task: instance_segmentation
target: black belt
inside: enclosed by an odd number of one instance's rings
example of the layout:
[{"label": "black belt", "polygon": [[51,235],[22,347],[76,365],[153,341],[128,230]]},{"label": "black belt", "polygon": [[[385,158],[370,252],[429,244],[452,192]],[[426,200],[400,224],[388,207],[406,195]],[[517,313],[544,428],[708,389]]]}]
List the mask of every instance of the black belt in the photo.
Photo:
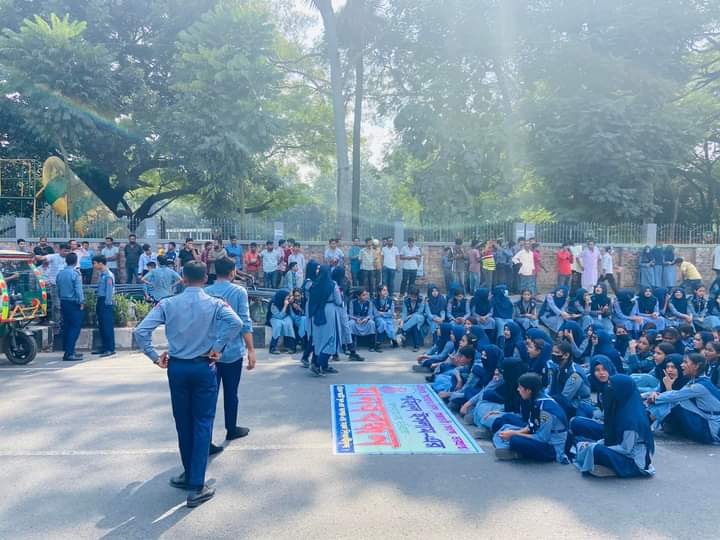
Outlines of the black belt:
[{"label": "black belt", "polygon": [[171,356],[168,360],[175,362],[200,363],[208,363],[210,360],[208,356],[199,356],[194,358],[186,359]]}]

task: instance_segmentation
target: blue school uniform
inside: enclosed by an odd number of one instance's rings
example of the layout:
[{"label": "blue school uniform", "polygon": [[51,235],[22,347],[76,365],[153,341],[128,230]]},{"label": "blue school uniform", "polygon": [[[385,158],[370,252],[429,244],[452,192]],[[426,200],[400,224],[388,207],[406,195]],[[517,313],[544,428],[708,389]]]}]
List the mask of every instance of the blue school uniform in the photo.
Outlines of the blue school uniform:
[{"label": "blue school uniform", "polygon": [[280,289],[274,296],[267,313],[266,324],[272,328],[272,340],[277,340],[281,337],[295,339],[295,334],[293,326],[293,321],[289,314],[290,308],[284,306],[285,300],[290,293],[288,289]]},{"label": "blue school uniform", "polygon": [[711,302],[704,297],[694,295],[690,298],[688,308],[693,317],[693,322],[696,328],[700,328],[708,331],[712,331],[720,327],[720,317],[719,317],[710,313]]},{"label": "blue school uniform", "polygon": [[452,323],[443,323],[440,327],[440,334],[436,342],[436,343],[425,353],[431,357],[423,361],[421,365],[424,367],[429,368],[433,365],[445,362],[455,350],[455,344],[450,338],[453,327]]},{"label": "blue school uniform", "polygon": [[502,376],[497,379],[493,378],[485,387],[482,391],[477,394],[470,399],[471,406],[473,407],[473,421],[476,426],[491,429],[493,423],[496,417],[502,414],[504,410],[504,382]]},{"label": "blue school uniform", "polygon": [[329,267],[322,265],[315,281],[310,289],[310,293],[308,301],[308,322],[317,364],[325,370],[328,366],[328,361],[330,356],[337,354],[342,351],[342,324],[341,313],[343,309],[343,302],[340,290],[330,276],[330,271]]},{"label": "blue school uniform", "polygon": [[[515,321],[506,321],[505,325],[500,333],[497,341],[498,347],[502,350],[504,358],[519,357],[519,347],[523,340],[522,331],[521,327]],[[505,338],[504,331],[507,328],[510,332],[510,338]]]},{"label": "blue school uniform", "polygon": [[559,366],[553,362],[551,382],[549,393],[552,398],[562,407],[568,418],[571,418],[577,415],[580,416],[591,417],[593,411],[590,386],[588,381],[587,376],[581,367],[577,365],[570,359],[566,366]]},{"label": "blue school uniform", "polygon": [[518,324],[526,331],[532,328],[538,328],[539,322],[537,318],[530,318],[529,315],[537,316],[537,304],[533,297],[529,302],[525,303],[521,297],[514,305],[514,321]]},{"label": "blue school uniform", "polygon": [[659,287],[663,287],[663,273],[664,253],[663,248],[659,246],[655,246],[655,247],[651,249],[650,255],[652,259],[653,263],[654,280],[655,286]]},{"label": "blue school uniform", "polygon": [[617,326],[621,326],[625,328],[627,332],[633,336],[637,336],[640,332],[640,325],[631,318],[638,316],[638,307],[634,297],[634,292],[628,289],[621,289],[618,293],[616,298],[613,302],[612,307],[612,322]]},{"label": "blue school uniform", "polygon": [[571,315],[573,320],[579,324],[583,332],[594,322],[591,315],[590,304],[585,302],[586,289],[581,288],[576,291],[575,296],[570,302],[567,308],[567,312]]},{"label": "blue school uniform", "polygon": [[291,303],[289,313],[298,338],[303,338],[307,335],[306,324],[307,319],[305,314],[306,310],[306,301],[303,300],[299,303]]},{"label": "blue school uniform", "polygon": [[610,299],[607,294],[607,288],[604,283],[597,285],[602,289],[602,293],[595,293],[591,296],[590,313],[594,324],[600,324],[606,332],[612,333],[614,329],[611,318],[612,314],[611,303]]},{"label": "blue school uniform", "polygon": [[542,323],[554,333],[557,333],[565,320],[560,314],[567,313],[568,303],[568,288],[564,286],[557,288],[553,294],[547,294],[540,311],[540,319]]},{"label": "blue school uniform", "polygon": [[391,340],[396,339],[396,331],[394,322],[395,310],[394,303],[391,297],[382,298],[379,296],[374,299],[374,320],[378,336],[385,335]]},{"label": "blue school uniform", "polygon": [[470,317],[469,301],[463,297],[460,301],[457,301],[453,295],[448,302],[446,313],[448,321],[453,322],[457,319],[459,319],[463,322]]},{"label": "blue school uniform", "polygon": [[655,425],[659,425],[671,418],[678,429],[688,438],[697,442],[707,444],[720,442],[720,389],[716,388],[708,377],[702,376],[688,382],[682,389],[665,392],[657,396],[655,403],[648,408],[656,419]]},{"label": "blue school uniform", "polygon": [[[374,307],[370,301],[360,302],[358,298],[351,302],[349,318],[350,331],[352,335],[363,336],[375,335],[376,331]],[[367,319],[364,323],[360,321]]]},{"label": "blue school uniform", "polygon": [[646,246],[641,253],[639,259],[640,276],[639,279],[641,287],[649,287],[653,288],[662,286],[662,284],[657,282],[655,278],[654,266],[654,262],[650,247]]},{"label": "blue school uniform", "polygon": [[426,305],[419,295],[415,301],[408,295],[403,302],[402,311],[402,329],[404,333],[409,333],[412,339],[414,348],[418,348],[422,345],[422,341],[424,333],[424,327],[426,320]]},{"label": "blue school uniform", "polygon": [[[637,315],[643,318],[643,325],[650,323],[654,324],[658,333],[665,329],[667,323],[662,315],[660,303],[653,293],[652,287],[645,287],[640,290],[640,293],[637,299]],[[649,296],[646,296],[646,292],[650,292]]]},{"label": "blue school uniform", "polygon": [[591,472],[596,464],[611,468],[620,477],[633,477],[653,475],[655,471],[652,465],[652,456],[654,452],[654,440],[640,395],[636,386],[630,377],[622,375],[614,375],[610,380],[612,391],[606,395],[606,404],[607,412],[601,436],[603,440],[591,443],[582,443],[577,446],[576,465],[581,472]]},{"label": "blue school uniform", "polygon": [[675,258],[674,248],[671,246],[666,246],[663,252],[662,281],[662,283],[657,285],[667,288],[672,288],[676,286],[677,274],[677,268],[675,264]]},{"label": "blue school uniform", "polygon": [[[426,314],[427,324],[433,337],[433,341],[436,341],[436,334],[440,324],[441,324],[445,321],[446,317],[447,300],[443,295],[439,294],[439,290],[437,286],[431,283],[428,287],[427,305]],[[438,290],[438,297],[433,297],[433,290]]]},{"label": "blue school uniform", "polygon": [[[692,314],[689,301],[683,289],[675,289],[671,294],[671,296],[667,306],[666,318],[671,326],[678,326],[687,322],[686,316],[692,316]],[[675,294],[680,291],[681,298],[676,298]]]},{"label": "blue school uniform", "polygon": [[[570,462],[565,454],[565,445],[568,433],[567,431],[568,423],[565,413],[559,405],[543,392],[532,404],[524,403],[524,407],[529,407],[530,412],[526,415],[527,425],[506,424],[499,428],[493,437],[494,448],[509,448],[519,453],[522,457],[540,461],[555,461],[565,464]],[[507,442],[500,438],[499,433],[505,431],[515,431],[523,427],[527,427],[532,437],[513,436]]]},{"label": "blue school uniform", "polygon": [[509,297],[509,290],[506,284],[499,284],[494,287],[492,293],[492,305],[493,317],[495,320],[496,327],[495,328],[497,337],[501,335],[507,322],[512,320],[514,312],[514,307],[512,302]]},{"label": "blue school uniform", "polygon": [[485,330],[495,330],[496,324],[493,315],[493,309],[492,304],[490,301],[490,291],[486,288],[480,288],[476,290],[470,303],[471,315],[474,319],[476,324]]},{"label": "blue school uniform", "polygon": [[450,403],[459,408],[468,400],[480,392],[492,379],[496,370],[503,358],[502,350],[498,346],[488,344],[479,347],[476,353],[475,359],[464,386],[459,390],[453,393],[450,398]]}]

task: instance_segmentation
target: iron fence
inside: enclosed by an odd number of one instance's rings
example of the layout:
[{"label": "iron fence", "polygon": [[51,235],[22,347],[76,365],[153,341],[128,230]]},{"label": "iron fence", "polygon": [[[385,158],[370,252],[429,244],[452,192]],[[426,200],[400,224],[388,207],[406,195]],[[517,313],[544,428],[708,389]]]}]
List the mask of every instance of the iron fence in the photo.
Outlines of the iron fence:
[{"label": "iron fence", "polygon": [[[69,224],[49,209],[40,212],[27,233],[30,238],[46,237],[53,239],[82,238],[104,238],[108,236],[124,240],[132,231],[140,238],[153,238],[183,242],[188,236],[198,241],[207,241],[219,236],[226,239],[234,234],[241,242],[270,240],[280,238],[293,238],[303,242],[324,242],[337,235],[333,217],[313,207],[306,209],[295,209],[276,217],[249,215],[242,219],[206,218],[190,215],[181,216],[175,215],[137,222],[126,219],[109,219],[105,216],[84,217],[79,223]],[[418,242],[451,243],[460,238],[466,243],[474,239],[479,241],[494,239],[514,240],[519,237],[534,238],[541,243],[560,244],[566,241],[583,242],[590,238],[600,245],[643,244],[647,243],[647,225],[636,223],[621,223],[613,224],[556,222],[532,224],[506,221],[494,223],[471,222],[453,223],[432,223],[403,226],[405,238],[413,237]],[[657,244],[720,244],[720,229],[717,224],[657,224]],[[396,224],[390,221],[382,222],[361,218],[358,229],[358,236],[362,240],[368,237],[381,238],[395,236]],[[0,239],[16,239],[15,215],[0,216]]]}]

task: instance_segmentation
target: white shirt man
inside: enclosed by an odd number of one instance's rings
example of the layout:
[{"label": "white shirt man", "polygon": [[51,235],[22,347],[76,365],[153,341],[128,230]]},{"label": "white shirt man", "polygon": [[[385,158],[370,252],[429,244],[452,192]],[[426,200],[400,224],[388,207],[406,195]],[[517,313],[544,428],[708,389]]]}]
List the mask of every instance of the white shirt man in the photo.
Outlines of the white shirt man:
[{"label": "white shirt man", "polygon": [[402,270],[418,270],[419,260],[421,253],[421,249],[413,244],[412,245],[408,244],[402,248],[400,255],[403,257],[409,257],[402,260]]},{"label": "white shirt man", "polygon": [[393,270],[397,270],[397,259],[399,255],[399,252],[397,247],[393,245],[387,245],[382,248],[383,267]]},{"label": "white shirt man", "polygon": [[511,259],[514,264],[520,264],[521,266],[518,272],[521,276],[529,277],[533,276],[535,267],[534,262],[534,257],[532,251],[526,246]]},{"label": "white shirt man", "polygon": [[[116,272],[118,267],[117,259],[119,248],[116,246],[107,247],[107,244],[101,251],[102,255],[106,256],[107,262],[107,268]],[[111,260],[111,256],[113,259]]]}]

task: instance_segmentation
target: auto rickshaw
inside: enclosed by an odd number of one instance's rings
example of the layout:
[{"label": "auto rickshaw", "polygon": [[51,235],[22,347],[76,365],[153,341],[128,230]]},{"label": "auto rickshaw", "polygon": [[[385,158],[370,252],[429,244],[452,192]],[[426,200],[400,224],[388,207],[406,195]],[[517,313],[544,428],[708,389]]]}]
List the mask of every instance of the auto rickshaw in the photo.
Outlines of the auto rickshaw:
[{"label": "auto rickshaw", "polygon": [[35,358],[37,353],[37,344],[33,335],[25,328],[33,322],[47,316],[47,294],[45,282],[40,271],[33,265],[33,254],[9,250],[0,250],[0,347],[10,362],[19,365],[27,364]]}]

